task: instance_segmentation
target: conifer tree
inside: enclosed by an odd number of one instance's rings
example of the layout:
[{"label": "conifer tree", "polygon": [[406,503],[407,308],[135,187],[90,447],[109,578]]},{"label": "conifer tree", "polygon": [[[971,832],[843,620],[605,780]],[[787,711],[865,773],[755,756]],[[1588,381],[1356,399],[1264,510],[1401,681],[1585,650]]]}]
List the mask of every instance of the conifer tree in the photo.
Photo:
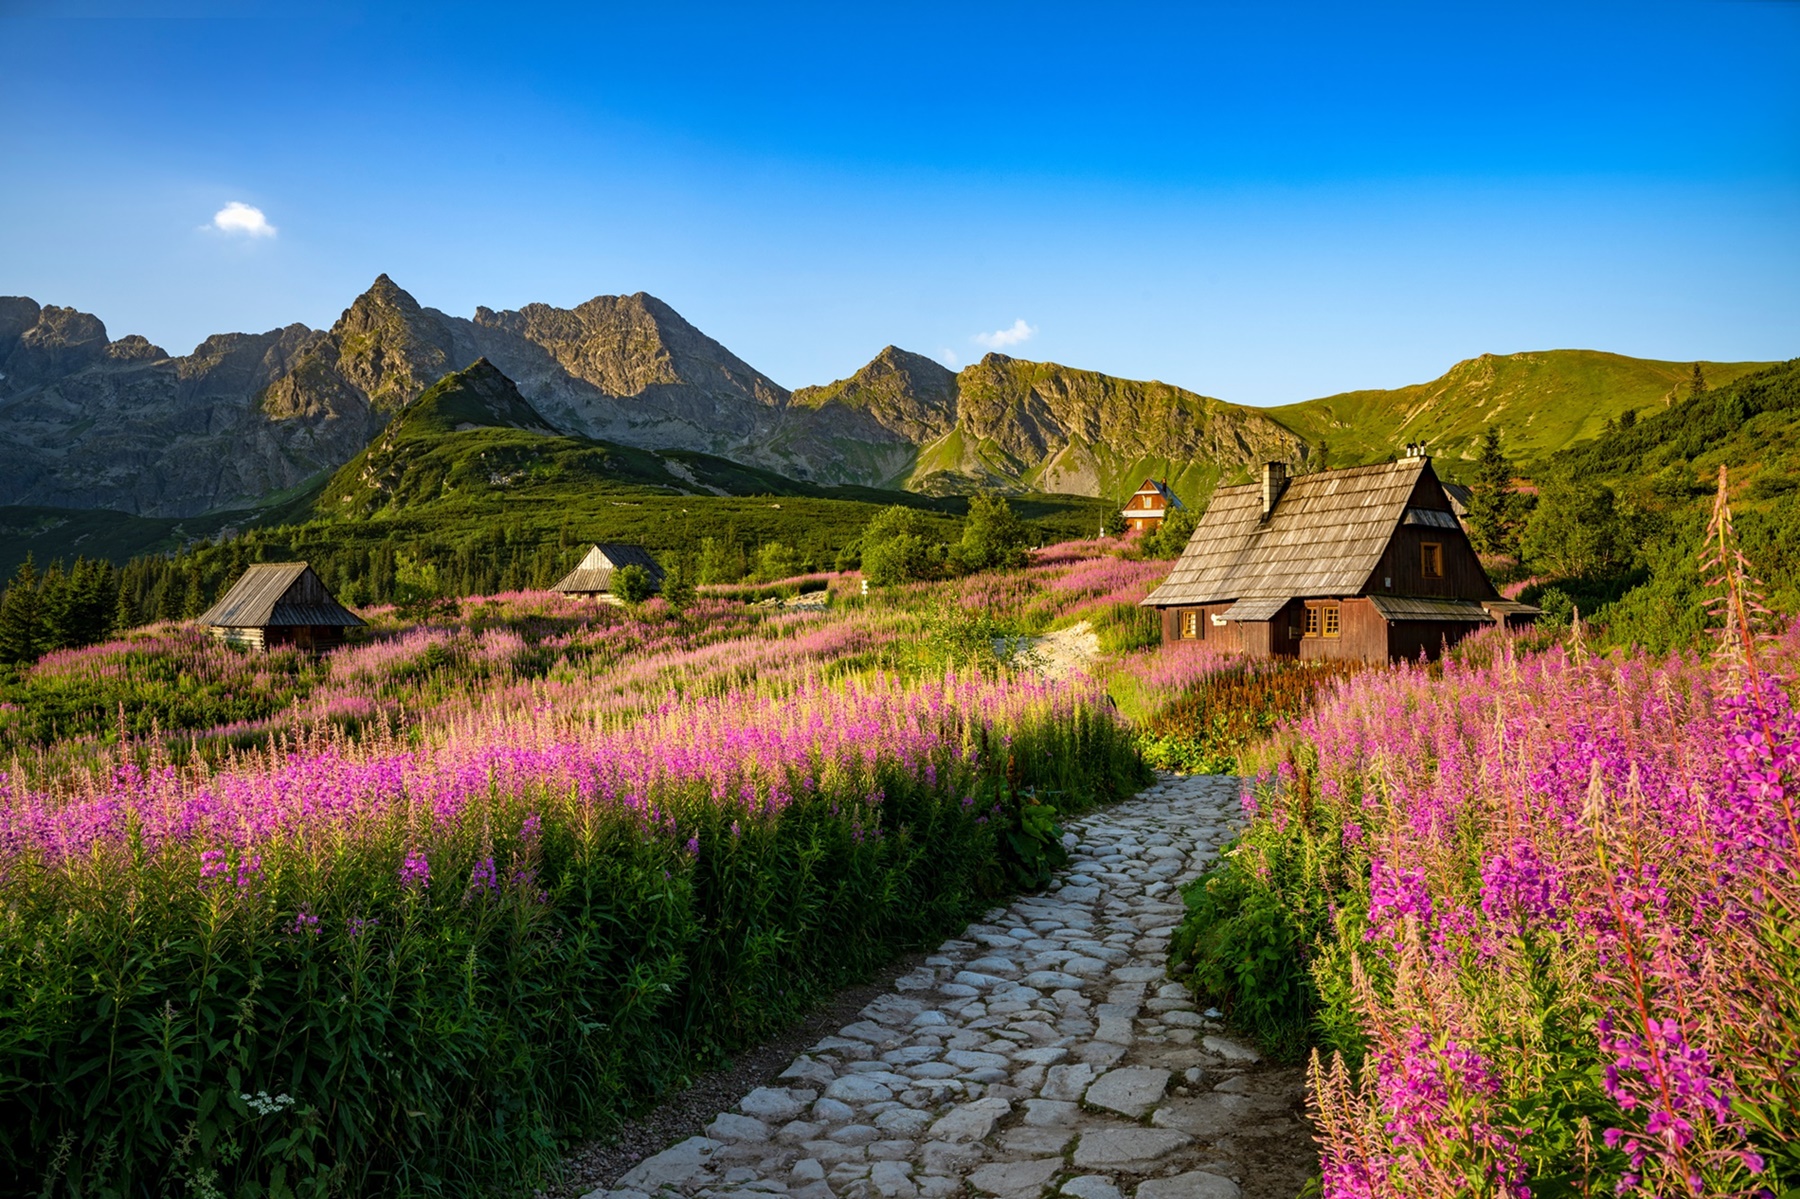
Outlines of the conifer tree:
[{"label": "conifer tree", "polygon": [[28,554],[0,601],[0,663],[20,663],[33,661],[39,655],[42,638],[39,609],[38,578],[32,557]]},{"label": "conifer tree", "polygon": [[118,587],[116,601],[111,620],[111,631],[125,632],[134,628],[140,623],[138,611],[131,588],[122,584]]},{"label": "conifer tree", "polygon": [[1691,394],[1697,397],[1707,394],[1709,389],[1701,363],[1695,362],[1692,367],[1691,382]]},{"label": "conifer tree", "polygon": [[1489,425],[1485,430],[1481,452],[1477,462],[1475,482],[1471,489],[1469,516],[1471,539],[1478,551],[1493,554],[1516,554],[1519,548],[1520,520],[1520,502],[1512,483],[1512,468],[1504,453],[1501,432],[1497,425]]},{"label": "conifer tree", "polygon": [[188,620],[196,618],[205,611],[205,607],[201,576],[198,566],[190,565],[186,575],[186,583],[179,614],[181,619]]}]

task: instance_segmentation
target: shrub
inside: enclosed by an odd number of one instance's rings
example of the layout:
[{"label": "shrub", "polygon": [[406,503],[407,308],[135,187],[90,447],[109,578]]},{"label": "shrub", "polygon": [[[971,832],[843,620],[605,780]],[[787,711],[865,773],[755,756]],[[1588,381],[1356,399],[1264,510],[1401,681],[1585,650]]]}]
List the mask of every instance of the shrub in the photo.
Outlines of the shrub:
[{"label": "shrub", "polygon": [[631,563],[616,569],[611,580],[611,593],[625,603],[636,604],[648,599],[656,590],[649,572],[643,567]]},{"label": "shrub", "polygon": [[1170,559],[1179,557],[1191,539],[1200,518],[1190,507],[1171,507],[1158,526],[1142,536],[1138,543],[1138,553],[1145,558]]},{"label": "shrub", "polygon": [[1154,767],[1188,773],[1235,773],[1240,753],[1272,732],[1279,722],[1309,711],[1320,689],[1357,673],[1362,667],[1358,662],[1267,660],[1242,660],[1205,675],[1148,721],[1139,741],[1146,760]]},{"label": "shrub", "polygon": [[871,520],[863,536],[861,558],[863,573],[873,586],[888,586],[937,578],[942,572],[945,559],[943,547],[932,539],[926,518],[918,510],[895,504],[885,509]]},{"label": "shrub", "polygon": [[956,567],[967,572],[1025,565],[1029,558],[1026,529],[1003,496],[978,495],[972,498],[961,541],[952,552]]},{"label": "shrub", "polygon": [[1278,832],[1262,824],[1224,850],[1224,862],[1182,889],[1187,911],[1170,944],[1170,971],[1184,978],[1199,1000],[1218,1006],[1234,1025],[1251,1035],[1271,1057],[1284,1062],[1302,1061],[1315,1043],[1355,1054],[1359,1046],[1353,1020],[1340,1010],[1325,1018],[1310,960],[1332,931],[1328,909],[1319,899],[1329,891],[1317,877],[1336,857],[1307,829],[1297,824]]}]

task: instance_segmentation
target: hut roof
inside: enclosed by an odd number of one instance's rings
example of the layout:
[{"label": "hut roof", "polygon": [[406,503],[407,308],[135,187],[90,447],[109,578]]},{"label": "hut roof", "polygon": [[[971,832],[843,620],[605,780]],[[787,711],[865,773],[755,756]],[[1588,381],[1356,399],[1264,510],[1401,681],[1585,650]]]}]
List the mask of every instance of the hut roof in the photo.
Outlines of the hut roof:
[{"label": "hut roof", "polygon": [[1371,595],[1370,600],[1378,612],[1387,620],[1425,620],[1430,621],[1463,620],[1475,622],[1489,622],[1492,618],[1482,602],[1460,599],[1401,597],[1382,595]]},{"label": "hut roof", "polygon": [[1408,508],[1408,501],[1429,466],[1428,458],[1416,457],[1375,465],[1324,471],[1288,480],[1268,521],[1262,520],[1262,487],[1258,483],[1217,488],[1200,523],[1169,577],[1142,602],[1149,606],[1357,594],[1371,576],[1400,522],[1411,513],[1432,511]]},{"label": "hut roof", "polygon": [[1291,596],[1275,596],[1269,597],[1239,600],[1220,614],[1224,619],[1237,622],[1264,621],[1271,619],[1290,602]]},{"label": "hut roof", "polygon": [[1441,485],[1450,501],[1452,510],[1459,519],[1463,519],[1467,517],[1472,497],[1472,489],[1465,485],[1446,481],[1442,481]]},{"label": "hut roof", "polygon": [[1134,501],[1139,495],[1160,494],[1172,508],[1185,508],[1184,504],[1170,488],[1164,480],[1155,478],[1146,478],[1143,483],[1131,497]]},{"label": "hut roof", "polygon": [[362,626],[365,622],[336,601],[317,574],[304,562],[252,564],[224,595],[196,621],[201,625],[228,628],[255,628],[275,626]]},{"label": "hut roof", "polygon": [[609,543],[592,545],[589,552],[577,567],[552,587],[553,591],[575,594],[604,593],[610,590],[612,575],[615,570],[628,565],[639,566],[648,572],[654,588],[660,589],[664,575],[663,569],[647,551],[637,546]]}]

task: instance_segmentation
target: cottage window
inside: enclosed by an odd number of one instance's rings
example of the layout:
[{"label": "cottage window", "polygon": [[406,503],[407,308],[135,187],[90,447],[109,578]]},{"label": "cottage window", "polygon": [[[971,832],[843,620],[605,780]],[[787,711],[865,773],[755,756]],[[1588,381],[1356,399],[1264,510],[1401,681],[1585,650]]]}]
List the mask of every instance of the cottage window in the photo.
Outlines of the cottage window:
[{"label": "cottage window", "polygon": [[1181,615],[1181,638],[1186,639],[1198,639],[1203,637],[1201,621],[1201,612],[1197,610],[1186,610]]},{"label": "cottage window", "polygon": [[1341,632],[1340,617],[1340,605],[1333,603],[1321,605],[1319,610],[1322,629],[1322,636],[1329,638],[1339,637]]},{"label": "cottage window", "polygon": [[1304,637],[1318,637],[1320,633],[1320,609],[1314,605],[1308,605],[1305,609]]},{"label": "cottage window", "polygon": [[1422,575],[1427,578],[1443,578],[1443,559],[1441,543],[1425,542],[1422,546]]}]

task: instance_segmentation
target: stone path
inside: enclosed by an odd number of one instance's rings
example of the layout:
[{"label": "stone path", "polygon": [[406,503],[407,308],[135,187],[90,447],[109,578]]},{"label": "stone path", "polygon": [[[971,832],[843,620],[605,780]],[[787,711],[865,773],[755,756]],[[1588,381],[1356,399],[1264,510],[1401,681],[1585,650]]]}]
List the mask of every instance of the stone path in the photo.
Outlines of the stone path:
[{"label": "stone path", "polygon": [[1177,885],[1205,869],[1238,820],[1237,782],[1230,778],[1165,776],[1140,796],[1071,823],[1072,865],[1049,890],[988,914],[863,1010],[861,1019],[812,1046],[770,1084],[753,1090],[696,1136],[647,1159],[587,1199],[648,1199],[652,1196],[787,1195],[797,1199],[936,1199],[970,1192],[1014,1199],[1057,1194],[1075,1199],[1292,1199],[1311,1167],[1299,1071],[1268,1069],[1253,1049],[1229,1039],[1163,971],[1168,940],[1183,911]]}]

